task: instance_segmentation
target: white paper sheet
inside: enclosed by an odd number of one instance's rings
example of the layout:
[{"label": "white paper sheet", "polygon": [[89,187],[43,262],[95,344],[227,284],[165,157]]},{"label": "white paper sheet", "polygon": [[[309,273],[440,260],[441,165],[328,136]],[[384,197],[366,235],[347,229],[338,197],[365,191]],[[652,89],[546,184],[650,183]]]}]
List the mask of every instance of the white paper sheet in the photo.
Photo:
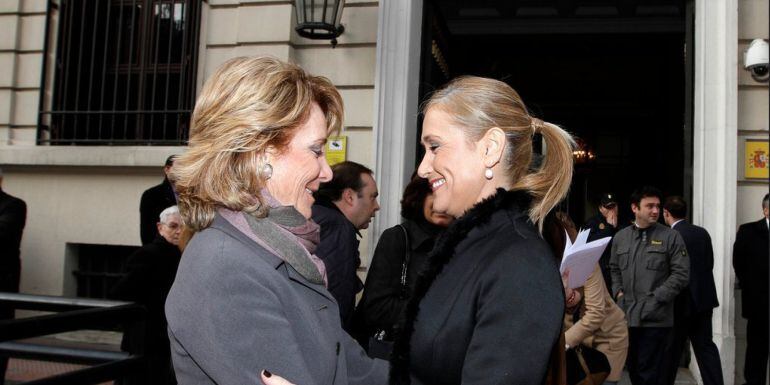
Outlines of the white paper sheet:
[{"label": "white paper sheet", "polygon": [[568,235],[560,268],[562,274],[569,269],[568,287],[572,289],[578,288],[583,286],[590,275],[593,271],[596,264],[600,258],[611,239],[611,237],[602,238],[591,242],[586,242],[590,231],[586,229],[579,232],[574,243],[571,242]]}]

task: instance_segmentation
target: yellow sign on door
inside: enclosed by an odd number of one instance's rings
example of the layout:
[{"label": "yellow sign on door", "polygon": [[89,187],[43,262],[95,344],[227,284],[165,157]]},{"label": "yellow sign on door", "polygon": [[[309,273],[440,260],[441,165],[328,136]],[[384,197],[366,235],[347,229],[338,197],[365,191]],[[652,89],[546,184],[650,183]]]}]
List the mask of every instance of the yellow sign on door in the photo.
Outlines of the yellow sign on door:
[{"label": "yellow sign on door", "polygon": [[745,141],[745,179],[763,179],[767,180],[770,176],[770,167],[768,155],[770,151],[769,152],[768,140],[752,140],[750,139]]},{"label": "yellow sign on door", "polygon": [[339,163],[346,161],[347,144],[347,140],[346,136],[331,136],[328,140],[326,146],[326,160],[330,166]]}]

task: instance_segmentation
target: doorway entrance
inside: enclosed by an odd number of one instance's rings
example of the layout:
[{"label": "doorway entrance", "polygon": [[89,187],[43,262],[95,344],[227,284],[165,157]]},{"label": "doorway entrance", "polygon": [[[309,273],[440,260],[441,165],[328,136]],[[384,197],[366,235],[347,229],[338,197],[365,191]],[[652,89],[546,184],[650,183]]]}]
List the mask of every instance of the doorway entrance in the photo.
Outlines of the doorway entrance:
[{"label": "doorway entrance", "polygon": [[[692,195],[692,134],[690,114],[691,96],[691,71],[686,54],[687,16],[691,9],[682,1],[658,1],[653,3],[638,1],[601,2],[576,0],[566,1],[491,1],[429,0],[424,3],[420,97],[422,101],[434,90],[450,79],[465,74],[484,76],[502,80],[517,90],[534,116],[562,126],[579,139],[580,149],[592,154],[594,158],[578,160],[570,194],[565,204],[571,217],[580,225],[596,212],[598,194],[610,191],[619,197],[621,220],[626,223],[632,219],[628,197],[634,189],[643,185],[654,185],[667,194],[683,195],[689,202]],[[418,148],[418,162],[422,154]]]}]

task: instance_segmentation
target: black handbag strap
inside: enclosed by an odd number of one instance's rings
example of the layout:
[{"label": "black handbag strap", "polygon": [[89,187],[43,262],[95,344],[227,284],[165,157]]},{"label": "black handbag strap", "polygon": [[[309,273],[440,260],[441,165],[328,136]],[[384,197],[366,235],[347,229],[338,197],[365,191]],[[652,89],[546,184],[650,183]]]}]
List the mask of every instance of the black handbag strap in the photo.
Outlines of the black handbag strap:
[{"label": "black handbag strap", "polygon": [[401,287],[401,296],[406,297],[408,292],[407,281],[407,275],[408,267],[411,255],[410,241],[408,233],[406,229],[403,225],[399,224],[397,226],[401,228],[404,234],[405,240],[405,254],[404,259],[402,265],[400,281]]}]

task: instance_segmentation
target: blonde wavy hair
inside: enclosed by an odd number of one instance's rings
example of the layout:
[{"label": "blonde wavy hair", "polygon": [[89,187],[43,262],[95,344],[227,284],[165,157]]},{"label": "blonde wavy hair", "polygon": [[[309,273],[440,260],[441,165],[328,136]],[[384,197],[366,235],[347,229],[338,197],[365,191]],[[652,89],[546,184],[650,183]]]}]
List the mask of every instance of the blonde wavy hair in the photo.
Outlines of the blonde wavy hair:
[{"label": "blonde wavy hair", "polygon": [[184,223],[193,232],[209,227],[219,206],[264,217],[268,211],[260,192],[267,182],[262,173],[265,163],[265,150],[271,146],[281,152],[291,140],[295,132],[308,118],[312,104],[316,102],[324,113],[329,134],[339,131],[343,117],[343,103],[340,94],[327,78],[309,75],[299,66],[268,57],[238,57],[225,62],[206,82],[197,100],[192,118],[188,151],[176,158],[171,174],[178,196],[178,203]]},{"label": "blonde wavy hair", "polygon": [[[541,232],[545,217],[566,195],[569,189],[573,172],[573,163],[572,152],[575,144],[570,134],[559,127],[531,116],[521,98],[515,90],[503,82],[492,79],[473,76],[461,76],[451,81],[432,95],[423,105],[423,113],[435,108],[447,113],[456,124],[464,129],[465,136],[471,143],[479,141],[490,128],[497,127],[506,132],[507,144],[502,161],[503,168],[511,182],[511,190],[523,190],[532,195],[533,199],[529,212],[530,220],[537,225]],[[532,141],[535,133],[541,133],[547,150],[539,168],[531,170],[533,154]]]}]

